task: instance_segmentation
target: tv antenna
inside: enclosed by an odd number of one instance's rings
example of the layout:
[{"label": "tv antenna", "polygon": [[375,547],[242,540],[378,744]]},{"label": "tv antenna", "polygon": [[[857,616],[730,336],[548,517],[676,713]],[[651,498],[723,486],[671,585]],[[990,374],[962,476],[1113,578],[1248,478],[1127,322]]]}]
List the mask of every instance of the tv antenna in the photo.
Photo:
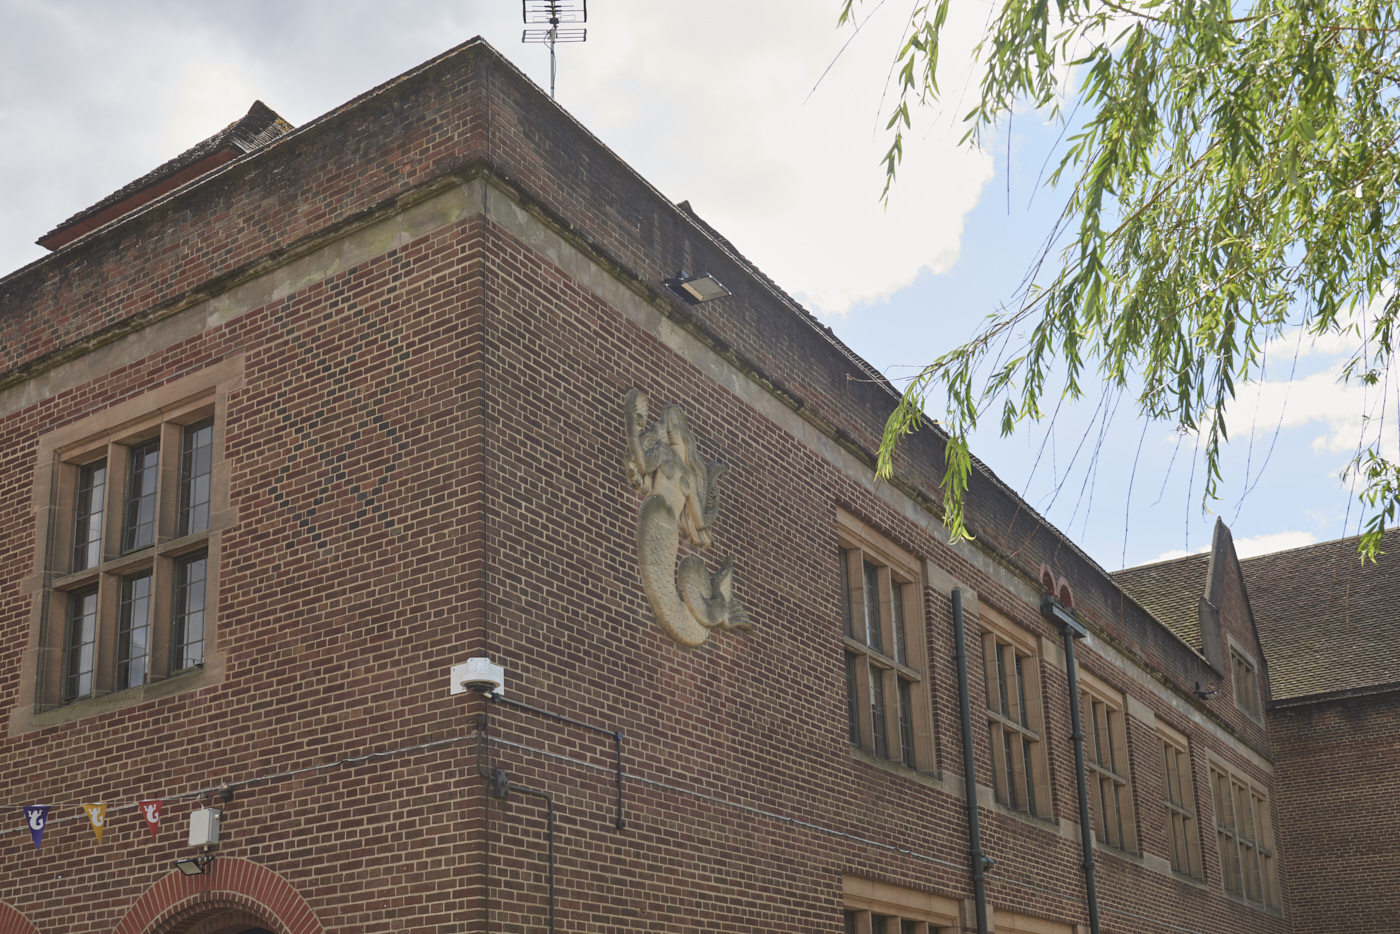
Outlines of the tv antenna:
[{"label": "tv antenna", "polygon": [[555,96],[555,82],[557,69],[555,50],[556,43],[586,42],[587,30],[581,24],[587,22],[587,0],[522,0],[522,10],[523,22],[527,25],[547,25],[547,28],[525,29],[522,34],[522,43],[548,45],[550,54],[550,94],[552,100]]}]

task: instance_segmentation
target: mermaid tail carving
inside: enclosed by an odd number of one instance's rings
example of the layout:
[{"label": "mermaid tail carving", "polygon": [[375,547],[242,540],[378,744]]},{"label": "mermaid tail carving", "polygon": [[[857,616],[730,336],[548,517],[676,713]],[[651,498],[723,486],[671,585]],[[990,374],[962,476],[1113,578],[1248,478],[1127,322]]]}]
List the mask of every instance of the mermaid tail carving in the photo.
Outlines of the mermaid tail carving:
[{"label": "mermaid tail carving", "polygon": [[657,423],[647,427],[648,401],[644,394],[634,389],[626,397],[624,408],[629,450],[626,466],[629,482],[646,496],[639,511],[637,533],[639,576],[659,624],[676,641],[691,648],[703,644],[713,628],[752,630],[745,607],[733,595],[733,562],[726,557],[719,572],[711,576],[700,556],[688,555],[677,564],[681,534],[696,547],[705,548],[713,542],[708,529],[718,515],[717,482],[727,470],[726,466],[701,462],[682,410],[674,405],[665,406]]}]

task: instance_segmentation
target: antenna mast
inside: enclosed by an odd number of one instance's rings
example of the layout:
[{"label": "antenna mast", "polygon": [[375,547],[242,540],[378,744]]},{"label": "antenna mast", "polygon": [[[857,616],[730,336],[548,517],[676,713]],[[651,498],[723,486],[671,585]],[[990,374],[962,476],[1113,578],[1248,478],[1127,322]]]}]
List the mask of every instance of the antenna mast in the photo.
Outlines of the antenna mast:
[{"label": "antenna mast", "polygon": [[548,28],[525,29],[522,34],[522,43],[547,44],[550,54],[550,94],[552,100],[555,96],[555,82],[557,70],[555,48],[556,42],[586,42],[587,29],[579,25],[587,21],[587,0],[522,0],[522,17],[525,25],[543,25],[547,24]]}]

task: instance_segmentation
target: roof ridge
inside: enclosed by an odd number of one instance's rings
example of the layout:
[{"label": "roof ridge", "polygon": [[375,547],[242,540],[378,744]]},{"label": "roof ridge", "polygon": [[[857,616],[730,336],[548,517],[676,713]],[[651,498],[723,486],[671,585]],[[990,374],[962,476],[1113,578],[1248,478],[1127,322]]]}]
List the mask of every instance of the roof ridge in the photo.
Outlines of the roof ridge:
[{"label": "roof ridge", "polygon": [[[1241,564],[1272,558],[1312,549],[1318,549],[1330,546],[1338,545],[1348,542],[1359,541],[1362,536],[1358,534],[1329,540],[1266,553],[1240,559]],[[1384,530],[1383,538],[1387,537],[1400,532],[1400,526]]]},{"label": "roof ridge", "polygon": [[230,144],[246,154],[295,128],[260,100],[256,100],[245,114],[222,129],[58,224],[36,241],[42,245],[45,241],[104,210],[129,198],[209,156]]}]

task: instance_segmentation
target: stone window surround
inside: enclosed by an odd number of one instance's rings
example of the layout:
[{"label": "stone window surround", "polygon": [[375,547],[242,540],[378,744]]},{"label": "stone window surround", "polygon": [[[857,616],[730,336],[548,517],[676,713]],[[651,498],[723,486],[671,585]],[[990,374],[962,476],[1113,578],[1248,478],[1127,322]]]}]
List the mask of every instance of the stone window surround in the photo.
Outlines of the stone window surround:
[{"label": "stone window surround", "polygon": [[1183,760],[1188,770],[1179,780],[1184,800],[1178,805],[1172,803],[1166,788],[1167,777],[1165,760],[1163,766],[1164,797],[1163,802],[1165,822],[1164,829],[1168,839],[1169,852],[1175,848],[1175,835],[1176,823],[1174,815],[1182,820],[1187,853],[1191,872],[1184,872],[1174,867],[1172,871],[1197,881],[1203,881],[1204,873],[1201,851],[1198,797],[1196,789],[1194,763],[1188,738],[1182,733],[1159,720],[1155,725],[1159,743],[1164,747],[1171,746],[1177,754],[1178,770]]},{"label": "stone window surround", "polygon": [[[885,645],[889,652],[877,651],[858,639],[842,635],[843,657],[857,660],[857,706],[862,727],[860,749],[874,756],[875,752],[870,728],[871,712],[869,676],[872,671],[881,671],[885,682],[886,736],[890,762],[900,766],[899,702],[897,681],[909,681],[912,709],[915,769],[929,774],[935,771],[931,702],[925,639],[922,562],[866,523],[845,510],[837,508],[838,545],[841,549],[857,551],[881,569],[882,591],[887,582],[903,584],[903,611],[907,649],[907,665],[895,662],[893,644]],[[853,614],[864,613],[859,594],[863,593],[862,570],[857,561],[849,563],[852,582],[862,586],[850,590]],[[889,595],[882,593],[882,606],[889,606]],[[890,620],[890,613],[881,613],[885,620]]]},{"label": "stone window surround", "polygon": [[[1029,725],[1023,728],[1014,716],[1010,723],[988,704],[985,713],[991,729],[1001,728],[1014,731],[1019,738],[1032,740],[1031,772],[1036,786],[1036,817],[1043,820],[1053,819],[1050,791],[1048,756],[1044,733],[1039,638],[1011,622],[1007,617],[984,603],[978,603],[978,620],[982,634],[983,664],[986,692],[990,696],[999,677],[993,658],[988,657],[987,646],[996,645],[1003,650],[1008,646],[1022,659],[1022,677],[1025,683]],[[1006,806],[1004,748],[997,748],[994,743],[990,749],[994,796],[999,804]],[[1018,790],[1017,801],[1025,801],[1023,761],[1014,772]],[[1019,706],[1019,698],[1012,700],[1008,690],[1008,698],[1015,713]],[[1028,814],[1027,807],[1015,809]]]},{"label": "stone window surround", "polygon": [[[1231,695],[1235,707],[1254,723],[1264,726],[1263,709],[1263,697],[1260,689],[1259,676],[1260,666],[1256,655],[1248,650],[1231,634],[1227,633],[1228,647],[1233,660],[1230,666]],[[1241,662],[1248,668],[1252,684],[1240,685],[1236,676],[1237,666]],[[1253,705],[1241,702],[1241,698],[1250,696],[1252,691]]]},{"label": "stone window surround", "polygon": [[935,934],[960,930],[963,902],[946,897],[906,888],[859,876],[843,875],[842,879],[845,911],[854,913],[855,928],[858,934],[873,934],[872,916],[879,915],[896,921],[891,930],[889,925],[885,934],[901,934],[899,921],[913,922],[915,934]]},{"label": "stone window surround", "polygon": [[[228,392],[242,386],[244,357],[239,354],[65,425],[40,437],[36,455],[32,505],[35,527],[34,571],[21,582],[21,594],[31,595],[29,637],[21,664],[19,687],[10,717],[10,736],[79,719],[149,700],[200,689],[223,681],[225,658],[218,641],[217,599],[221,532],[236,523],[228,497],[229,464],[223,457]],[[64,703],[58,702],[65,639],[66,601],[51,599],[68,575],[63,545],[71,542],[71,531],[63,523],[72,519],[72,502],[78,464],[94,458],[94,451],[129,438],[149,436],[164,423],[208,412],[214,415],[214,447],[211,514],[208,532],[188,536],[191,553],[207,548],[208,556],[204,629],[204,666],[132,688]],[[104,574],[126,566],[121,559],[107,559]],[[178,470],[178,457],[162,459],[162,471]],[[151,563],[145,551],[131,558],[132,566]],[[124,495],[110,481],[106,496]],[[104,619],[102,626],[115,625],[115,620]]]},{"label": "stone window surround", "polygon": [[[1269,792],[1238,769],[1227,765],[1215,755],[1208,755],[1208,772],[1211,776],[1211,791],[1214,827],[1221,873],[1221,890],[1229,897],[1255,908],[1276,912],[1281,912],[1281,896],[1278,880],[1278,857],[1272,830],[1271,800]],[[1254,838],[1250,843],[1260,858],[1261,900],[1248,897],[1248,882],[1241,877],[1240,884],[1244,894],[1232,891],[1227,886],[1226,866],[1227,852],[1219,848],[1222,834],[1238,841],[1241,832],[1239,815],[1234,814],[1233,827],[1225,829],[1221,823],[1221,810],[1215,783],[1216,775],[1222,776],[1234,796],[1236,786],[1244,789],[1251,797],[1257,797],[1262,800],[1263,826],[1254,828]],[[1232,813],[1237,809],[1232,796],[1231,807]],[[1246,871],[1242,860],[1240,872]]]},{"label": "stone window surround", "polygon": [[[1127,715],[1128,705],[1125,693],[1080,667],[1077,673],[1081,696],[1081,719],[1084,723],[1085,741],[1085,766],[1088,779],[1092,786],[1089,793],[1091,808],[1096,823],[1102,823],[1099,789],[1101,780],[1110,777],[1122,788],[1117,800],[1124,838],[1116,844],[1109,842],[1107,833],[1100,834],[1098,826],[1094,828],[1094,837],[1098,845],[1134,854],[1139,852],[1133,797],[1131,753],[1127,740]],[[1105,705],[1105,716],[1119,759],[1115,760],[1115,767],[1121,762],[1122,769],[1111,772],[1097,765],[1092,743],[1096,726],[1091,729],[1089,718],[1094,717],[1093,700]]]},{"label": "stone window surround", "polygon": [[1074,925],[998,909],[993,909],[991,929],[996,934],[1088,934],[1088,925]]}]

